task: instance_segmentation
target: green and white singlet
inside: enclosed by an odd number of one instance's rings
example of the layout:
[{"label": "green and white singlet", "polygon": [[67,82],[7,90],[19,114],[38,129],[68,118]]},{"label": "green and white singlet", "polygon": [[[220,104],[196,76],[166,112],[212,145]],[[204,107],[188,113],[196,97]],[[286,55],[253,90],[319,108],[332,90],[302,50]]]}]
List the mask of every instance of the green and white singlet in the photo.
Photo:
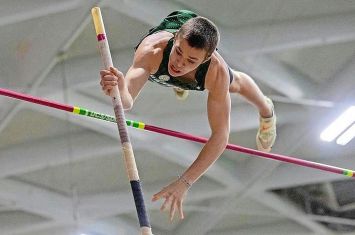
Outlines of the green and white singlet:
[{"label": "green and white singlet", "polygon": [[[163,58],[158,70],[155,74],[151,74],[149,78],[150,81],[154,82],[167,87],[177,87],[186,90],[195,90],[202,91],[206,88],[204,87],[205,77],[211,60],[209,60],[199,66],[198,66],[195,77],[195,80],[187,82],[186,80],[184,81],[176,77],[171,76],[168,71],[168,67],[169,57],[173,44],[173,38],[171,38],[168,43],[163,53]],[[196,13],[186,10],[178,10],[180,11],[175,11],[170,14],[156,27],[150,29],[148,34],[144,36],[144,37],[141,41],[146,37],[152,34],[156,33],[160,31],[167,31],[172,33],[176,33],[185,22],[192,18],[197,17]],[[140,42],[136,47],[138,49]]]}]

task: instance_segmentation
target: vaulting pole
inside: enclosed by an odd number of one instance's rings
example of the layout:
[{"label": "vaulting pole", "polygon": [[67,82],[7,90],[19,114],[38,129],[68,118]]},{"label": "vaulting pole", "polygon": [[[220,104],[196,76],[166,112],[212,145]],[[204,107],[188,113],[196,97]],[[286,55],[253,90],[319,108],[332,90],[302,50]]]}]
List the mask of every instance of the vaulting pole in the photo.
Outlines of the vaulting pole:
[{"label": "vaulting pole", "polygon": [[[114,89],[112,98],[112,102],[119,132],[127,174],[130,181],[137,212],[142,235],[152,235],[151,227],[148,216],[145,206],[144,199],[134,155],[127,128],[125,121],[125,117],[122,103],[118,87],[117,85]],[[101,58],[104,68],[109,70],[113,65],[111,55],[102,17],[101,12],[99,7],[94,7],[91,11],[95,27]]]}]

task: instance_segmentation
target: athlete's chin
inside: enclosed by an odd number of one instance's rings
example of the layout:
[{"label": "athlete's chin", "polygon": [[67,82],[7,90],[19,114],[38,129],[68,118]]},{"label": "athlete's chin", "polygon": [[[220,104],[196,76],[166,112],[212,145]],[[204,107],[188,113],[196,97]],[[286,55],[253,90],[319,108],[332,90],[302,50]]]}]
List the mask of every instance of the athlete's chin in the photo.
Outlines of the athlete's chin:
[{"label": "athlete's chin", "polygon": [[170,72],[169,73],[170,75],[174,77],[176,77],[180,76],[180,73]]}]

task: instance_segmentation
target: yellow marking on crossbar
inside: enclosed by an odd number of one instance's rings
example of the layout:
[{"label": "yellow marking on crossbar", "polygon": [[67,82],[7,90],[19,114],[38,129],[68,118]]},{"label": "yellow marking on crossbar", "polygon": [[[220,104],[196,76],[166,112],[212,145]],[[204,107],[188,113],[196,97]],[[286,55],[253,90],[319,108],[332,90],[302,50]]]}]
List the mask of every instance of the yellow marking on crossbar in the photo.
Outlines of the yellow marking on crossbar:
[{"label": "yellow marking on crossbar", "polygon": [[79,107],[75,107],[74,105],[73,113],[80,114],[80,108]]},{"label": "yellow marking on crossbar", "polygon": [[144,129],[145,128],[145,124],[141,122],[139,122],[139,124],[138,128],[140,129]]}]

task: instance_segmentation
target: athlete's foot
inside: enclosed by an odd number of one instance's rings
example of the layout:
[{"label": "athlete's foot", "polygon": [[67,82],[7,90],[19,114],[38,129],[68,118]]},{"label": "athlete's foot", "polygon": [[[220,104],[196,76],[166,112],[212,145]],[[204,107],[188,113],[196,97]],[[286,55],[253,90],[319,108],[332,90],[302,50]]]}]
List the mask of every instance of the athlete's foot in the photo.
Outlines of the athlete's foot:
[{"label": "athlete's foot", "polygon": [[265,97],[265,98],[267,102],[270,106],[272,110],[272,116],[267,118],[261,117],[261,115],[259,119],[260,121],[259,129],[256,136],[256,142],[258,150],[266,152],[270,152],[275,141],[276,137],[276,116],[274,110],[274,106],[271,100],[267,97]]}]

